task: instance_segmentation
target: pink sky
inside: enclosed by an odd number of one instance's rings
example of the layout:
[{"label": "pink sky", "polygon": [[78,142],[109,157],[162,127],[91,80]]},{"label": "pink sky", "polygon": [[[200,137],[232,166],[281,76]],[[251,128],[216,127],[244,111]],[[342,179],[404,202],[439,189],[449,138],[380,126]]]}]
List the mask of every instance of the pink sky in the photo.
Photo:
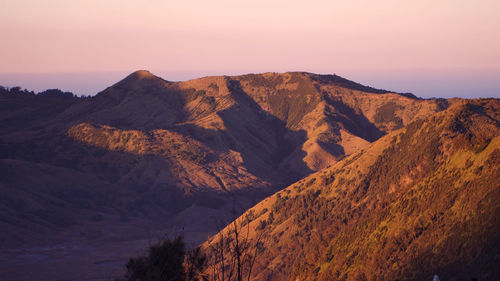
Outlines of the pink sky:
[{"label": "pink sky", "polygon": [[467,1],[461,0],[425,0],[337,1],[333,0],[285,1],[258,0],[248,1],[225,0],[209,1],[184,0],[180,1],[156,0],[131,1],[121,0],[46,0],[42,1],[22,0],[2,0],[0,23],[0,74],[33,73],[131,72],[138,69],[148,69],[156,73],[193,73],[214,74],[301,70],[319,73],[332,73],[354,75],[370,72],[421,74],[431,71],[452,75],[466,72],[481,73],[491,76],[500,73],[500,0]]}]

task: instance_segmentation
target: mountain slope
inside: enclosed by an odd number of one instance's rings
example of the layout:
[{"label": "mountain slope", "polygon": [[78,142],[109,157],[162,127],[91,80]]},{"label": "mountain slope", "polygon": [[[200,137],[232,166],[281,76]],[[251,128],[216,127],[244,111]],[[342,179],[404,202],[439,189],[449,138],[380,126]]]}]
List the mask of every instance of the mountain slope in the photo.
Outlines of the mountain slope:
[{"label": "mountain slope", "polygon": [[345,156],[365,147],[386,133],[404,126],[413,120],[441,110],[447,106],[449,102],[442,100],[422,100],[364,86],[335,75],[320,75],[309,73],[294,72],[285,74],[269,73],[258,75],[246,75],[232,78],[237,81],[242,90],[255,100],[263,109],[283,121],[288,129],[305,131],[307,137],[300,147],[303,151],[295,150],[283,163],[284,167],[292,164],[286,160],[302,159],[310,170],[316,171],[334,163]]},{"label": "mountain slope", "polygon": [[251,237],[262,237],[263,251],[258,255],[253,275],[255,280],[431,280],[434,273],[444,280],[498,280],[500,276],[498,265],[500,261],[500,208],[500,100],[459,101],[444,111],[415,122],[378,140],[372,146],[302,180],[267,198],[249,210],[239,219],[240,223],[250,218],[249,228]]},{"label": "mountain slope", "polygon": [[[266,196],[314,171],[334,164],[344,157],[364,148],[385,134],[406,125],[411,121],[441,110],[448,106],[448,100],[425,100],[366,87],[335,75],[319,75],[308,73],[268,73],[255,75],[208,77],[182,82],[166,81],[146,71],[137,71],[92,98],[79,98],[55,90],[41,95],[1,92],[2,108],[0,115],[0,159],[21,161],[17,165],[39,165],[48,168],[45,176],[57,181],[59,175],[51,170],[63,172],[77,187],[83,175],[96,180],[89,190],[100,190],[108,205],[95,207],[90,196],[87,204],[75,206],[72,198],[64,198],[64,204],[76,207],[60,213],[60,221],[72,221],[76,227],[98,214],[103,216],[102,226],[108,223],[108,218],[141,218],[159,220],[158,225],[171,226],[173,221],[179,222],[181,229],[189,220],[182,215],[202,207],[213,211],[203,213],[198,222],[190,224],[194,232],[211,232],[203,221],[226,213],[236,205],[244,210]],[[53,199],[41,196],[37,204],[26,209],[20,208],[8,213],[9,221],[17,221],[21,224],[6,224],[17,234],[27,217],[52,210]],[[9,193],[17,187],[2,180],[2,193]],[[23,181],[23,173],[17,173],[16,185]],[[23,187],[38,192],[36,183]],[[15,239],[24,242],[33,240],[19,235]],[[54,232],[62,230],[66,227],[53,227]],[[3,239],[6,246],[12,237]],[[24,202],[23,197],[11,199]]]}]

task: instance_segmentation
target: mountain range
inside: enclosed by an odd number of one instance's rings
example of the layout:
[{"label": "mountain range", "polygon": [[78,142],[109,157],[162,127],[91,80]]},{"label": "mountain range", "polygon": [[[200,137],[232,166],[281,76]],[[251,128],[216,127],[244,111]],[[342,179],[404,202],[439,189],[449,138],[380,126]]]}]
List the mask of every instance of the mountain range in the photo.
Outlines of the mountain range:
[{"label": "mountain range", "polygon": [[[0,247],[6,249],[73,242],[149,239],[161,232],[183,232],[192,243],[201,243],[232,215],[239,215],[254,205],[244,216],[252,218],[253,232],[266,232],[268,250],[257,261],[256,280],[326,280],[333,275],[346,280],[412,279],[426,277],[446,265],[445,276],[468,262],[484,265],[488,276],[499,276],[490,269],[498,259],[492,251],[498,249],[498,207],[498,144],[499,113],[498,100],[421,99],[411,95],[371,88],[338,76],[296,72],[207,77],[183,82],[167,81],[143,70],[134,73],[92,97],[79,97],[57,90],[50,90],[37,94],[17,89],[0,89],[0,225]],[[433,250],[455,251],[456,261],[435,261]],[[452,241],[468,241],[480,237],[481,241],[458,250]],[[415,264],[427,265],[431,262],[435,265],[423,271],[415,270]],[[411,251],[428,254],[411,256]],[[482,249],[488,254],[478,259]],[[474,245],[476,252],[468,252]]]}]

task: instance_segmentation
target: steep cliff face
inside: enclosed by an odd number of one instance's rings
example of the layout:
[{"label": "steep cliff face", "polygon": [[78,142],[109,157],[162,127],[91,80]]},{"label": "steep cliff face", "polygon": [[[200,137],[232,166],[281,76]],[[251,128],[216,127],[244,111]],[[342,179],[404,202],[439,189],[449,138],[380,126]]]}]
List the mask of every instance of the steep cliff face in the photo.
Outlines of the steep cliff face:
[{"label": "steep cliff face", "polygon": [[[260,236],[261,250],[257,257],[252,277],[256,280],[430,280],[435,273],[445,280],[497,280],[500,276],[498,268],[500,244],[498,238],[500,234],[500,184],[500,101],[491,99],[456,102],[444,111],[414,122],[381,138],[366,149],[353,154],[330,167],[313,174],[267,198],[246,212],[238,221],[254,240]],[[217,243],[218,234],[210,242]]]}]

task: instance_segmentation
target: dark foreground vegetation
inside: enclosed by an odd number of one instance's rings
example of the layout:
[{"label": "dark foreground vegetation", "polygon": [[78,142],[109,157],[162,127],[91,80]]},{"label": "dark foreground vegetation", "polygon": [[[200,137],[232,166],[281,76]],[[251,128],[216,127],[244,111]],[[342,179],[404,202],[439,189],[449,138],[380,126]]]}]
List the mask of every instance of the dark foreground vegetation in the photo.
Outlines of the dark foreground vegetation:
[{"label": "dark foreground vegetation", "polygon": [[233,281],[251,281],[253,267],[257,258],[263,251],[263,246],[260,241],[261,237],[250,239],[250,218],[246,216],[244,221],[236,220],[230,224],[218,235],[218,239],[209,241],[204,245],[188,249],[182,236],[178,236],[172,239],[168,238],[150,246],[145,255],[130,259],[125,266],[127,271],[124,276],[114,280],[117,281]]},{"label": "dark foreground vegetation", "polygon": [[168,238],[158,243],[151,246],[145,256],[130,259],[126,265],[126,273],[124,277],[114,279],[117,281],[159,281],[206,280],[202,273],[206,265],[206,257],[199,247],[190,250],[186,250],[186,245],[181,235],[171,240]]}]

